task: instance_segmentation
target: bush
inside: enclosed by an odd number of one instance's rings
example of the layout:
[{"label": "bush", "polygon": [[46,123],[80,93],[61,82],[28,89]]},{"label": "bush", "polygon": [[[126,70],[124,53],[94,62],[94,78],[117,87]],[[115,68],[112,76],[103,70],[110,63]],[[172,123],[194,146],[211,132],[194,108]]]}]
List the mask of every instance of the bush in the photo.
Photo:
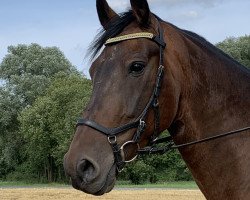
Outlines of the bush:
[{"label": "bush", "polygon": [[21,164],[23,165],[19,165],[16,169],[16,170],[10,173],[6,176],[6,180],[11,181],[19,181],[31,183],[33,182],[37,182],[37,181],[39,177],[39,176],[34,174],[30,168],[25,164]]},{"label": "bush", "polygon": [[129,174],[129,178],[133,184],[142,184],[148,181],[150,177],[153,170],[154,169],[150,166],[146,164],[141,160],[136,161],[133,165],[129,165],[127,171]]},{"label": "bush", "polygon": [[162,155],[149,155],[141,157],[136,161],[127,166],[123,172],[119,176],[119,180],[130,180],[134,184],[140,184],[148,182],[153,183],[171,181],[188,181],[193,180],[192,176],[187,167],[185,163],[182,159],[178,151],[171,151],[167,153]]}]

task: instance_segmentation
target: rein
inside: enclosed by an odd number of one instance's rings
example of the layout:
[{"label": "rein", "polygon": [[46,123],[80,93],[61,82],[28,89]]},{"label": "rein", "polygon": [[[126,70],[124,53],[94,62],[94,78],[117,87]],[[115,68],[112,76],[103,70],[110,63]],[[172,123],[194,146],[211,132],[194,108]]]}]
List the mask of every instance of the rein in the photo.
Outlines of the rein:
[{"label": "rein", "polygon": [[[202,143],[213,140],[217,139],[231,135],[245,131],[250,130],[250,127],[246,127],[244,128],[235,130],[220,134],[214,135],[215,136],[208,137],[198,140],[177,145],[175,145],[173,141],[172,136],[170,136],[159,138],[153,141],[150,146],[144,147],[146,148],[139,149],[138,154],[142,155],[145,154],[163,154],[173,149],[176,149],[194,145],[197,144]],[[160,147],[156,147],[157,144],[164,144],[164,146]]]}]

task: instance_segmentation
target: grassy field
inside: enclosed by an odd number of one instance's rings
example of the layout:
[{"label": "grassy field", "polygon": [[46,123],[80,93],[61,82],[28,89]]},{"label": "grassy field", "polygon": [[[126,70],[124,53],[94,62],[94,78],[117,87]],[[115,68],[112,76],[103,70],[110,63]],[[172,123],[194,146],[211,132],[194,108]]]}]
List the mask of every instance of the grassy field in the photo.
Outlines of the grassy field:
[{"label": "grassy field", "polygon": [[153,184],[147,184],[137,185],[129,184],[117,181],[119,182],[116,185],[117,188],[160,188],[177,189],[198,189],[198,187],[194,181],[188,181],[172,182],[168,182]]},{"label": "grassy field", "polygon": [[115,200],[119,199],[124,200],[151,200],[155,199],[160,200],[204,200],[205,198],[197,188],[196,184],[193,182],[177,182],[156,184],[134,185],[127,184],[126,182],[118,182],[118,184],[112,192],[103,196],[99,197],[92,196],[79,191],[73,189],[68,185],[54,183],[50,184],[31,184],[19,182],[0,182],[0,200],[62,200]]},{"label": "grassy field", "polygon": [[34,183],[22,182],[4,181],[0,181],[0,188],[11,187],[15,188],[22,187],[33,187],[35,188],[44,187],[48,188],[53,187],[70,187],[69,185],[58,183],[51,183],[47,184],[46,182],[46,184],[40,183]]},{"label": "grassy field", "polygon": [[116,189],[109,193],[99,197],[91,196],[93,195],[88,195],[82,192],[69,188],[21,188],[11,189],[7,188],[5,189],[0,189],[0,199],[3,200],[63,200],[118,200],[116,199],[125,200],[155,200],[153,199],[162,200],[205,200],[204,196],[203,196],[199,190],[185,190],[153,189],[131,190],[118,190]]},{"label": "grassy field", "polygon": [[[137,185],[129,184],[129,182],[122,181],[118,181],[116,185],[116,188],[160,188],[179,189],[198,189],[198,188],[195,182],[191,181],[170,182],[169,182],[153,184],[149,184]],[[48,188],[53,187],[70,187],[72,186],[58,183],[43,184],[39,184],[20,182],[16,182],[0,181],[0,188],[7,187],[33,187],[35,188],[44,187]]]}]

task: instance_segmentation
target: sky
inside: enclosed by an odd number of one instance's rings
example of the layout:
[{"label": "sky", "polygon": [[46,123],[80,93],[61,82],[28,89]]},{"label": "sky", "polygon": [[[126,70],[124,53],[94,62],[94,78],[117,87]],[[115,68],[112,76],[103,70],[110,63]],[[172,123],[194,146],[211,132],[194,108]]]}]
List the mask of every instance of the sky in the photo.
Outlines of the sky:
[{"label": "sky", "polygon": [[[0,0],[0,63],[7,53],[7,47],[11,45],[37,43],[43,46],[58,46],[72,64],[89,77],[88,72],[90,65],[88,57],[85,57],[89,45],[101,27],[98,19],[94,0]],[[213,44],[222,41],[228,37],[238,37],[250,34],[250,0],[148,0],[151,11],[163,19],[181,28],[189,30],[199,34],[204,37]],[[130,8],[129,0],[107,0],[111,7],[117,12],[123,12]]]}]

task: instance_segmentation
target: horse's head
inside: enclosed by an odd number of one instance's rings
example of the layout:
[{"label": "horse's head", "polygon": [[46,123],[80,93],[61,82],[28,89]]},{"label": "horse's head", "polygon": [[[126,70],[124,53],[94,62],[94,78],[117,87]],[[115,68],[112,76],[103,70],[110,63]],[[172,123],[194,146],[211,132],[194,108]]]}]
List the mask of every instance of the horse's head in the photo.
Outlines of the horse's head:
[{"label": "horse's head", "polygon": [[[115,182],[117,172],[123,168],[125,162],[132,160],[136,157],[138,148],[147,145],[150,140],[157,135],[157,133],[170,125],[174,119],[177,109],[177,101],[179,93],[179,87],[173,81],[174,77],[173,72],[169,69],[165,69],[164,77],[162,64],[167,65],[166,52],[164,42],[167,38],[163,34],[162,22],[155,16],[150,11],[146,0],[131,0],[132,10],[124,14],[119,16],[110,8],[105,0],[97,0],[97,9],[99,18],[101,23],[104,28],[104,32],[95,43],[95,50],[99,50],[105,43],[105,47],[100,55],[93,63],[90,69],[90,73],[93,83],[93,91],[91,99],[83,115],[83,118],[78,121],[76,133],[64,160],[64,166],[65,170],[72,180],[72,184],[75,188],[94,195],[100,195],[110,191],[113,187]],[[160,87],[162,85],[162,90],[160,95]],[[159,106],[161,116],[159,119]]]}]

